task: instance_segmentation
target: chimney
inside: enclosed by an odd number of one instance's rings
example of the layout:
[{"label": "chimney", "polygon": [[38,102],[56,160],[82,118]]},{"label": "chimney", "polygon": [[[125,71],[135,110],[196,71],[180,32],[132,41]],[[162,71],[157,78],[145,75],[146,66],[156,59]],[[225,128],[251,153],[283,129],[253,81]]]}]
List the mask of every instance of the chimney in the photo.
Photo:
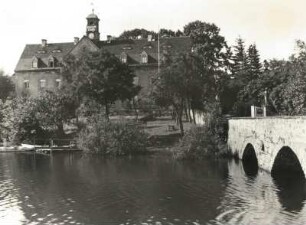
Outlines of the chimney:
[{"label": "chimney", "polygon": [[152,42],[153,38],[152,34],[149,34],[147,40],[149,41],[147,42]]},{"label": "chimney", "polygon": [[79,41],[79,37],[74,37],[74,45],[76,45]]},{"label": "chimney", "polygon": [[112,39],[112,36],[111,35],[107,35],[107,43],[110,43]]},{"label": "chimney", "polygon": [[42,44],[41,42],[42,46],[42,47],[46,47],[47,45],[47,40],[46,39],[42,39]]}]

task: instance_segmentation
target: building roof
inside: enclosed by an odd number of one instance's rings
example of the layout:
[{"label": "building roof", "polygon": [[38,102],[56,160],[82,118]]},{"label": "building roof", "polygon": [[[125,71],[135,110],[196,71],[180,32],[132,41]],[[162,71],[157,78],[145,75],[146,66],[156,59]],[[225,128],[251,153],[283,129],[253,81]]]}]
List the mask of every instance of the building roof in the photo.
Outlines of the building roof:
[{"label": "building roof", "polygon": [[54,43],[48,44],[44,47],[43,48],[41,44],[29,44],[25,46],[23,53],[22,53],[20,58],[14,71],[32,70],[32,62],[34,57],[37,57],[39,60],[40,66],[38,67],[43,68],[47,68],[48,66],[48,60],[50,56],[53,56],[57,62],[61,62],[64,56],[68,54],[70,50],[74,47],[74,43],[73,42],[69,42],[67,43]]},{"label": "building roof", "polygon": [[88,15],[87,18],[87,19],[96,18],[98,19],[98,16],[96,14],[92,13]]},{"label": "building roof", "polygon": [[[148,56],[148,64],[152,64],[157,63],[158,59],[158,41],[149,41],[146,39],[140,39],[134,40],[130,39],[128,40],[113,40],[109,42],[105,41],[94,42],[97,47],[104,49],[114,54],[119,58],[124,52],[127,56],[127,63],[133,65],[141,64],[141,55],[144,51]],[[40,65],[38,69],[44,69],[48,68],[48,61],[51,55],[53,56],[56,62],[60,62],[55,64],[59,66],[61,61],[62,61],[64,56],[70,53],[78,44],[76,45],[72,42],[67,43],[52,43],[48,44],[44,47],[40,44],[30,44],[26,45],[17,65],[14,71],[38,70],[32,67],[33,58],[37,56]],[[182,37],[160,38],[160,54],[175,54],[189,52],[191,49],[191,38],[184,36],[186,37]],[[82,42],[82,38],[79,42]]]},{"label": "building roof", "polygon": [[[146,39],[140,39],[138,40],[114,40],[109,43],[107,41],[103,41],[99,43],[99,47],[108,51],[114,54],[119,58],[123,52],[127,54],[129,64],[140,64],[140,55],[144,52],[148,53],[149,59],[149,63],[157,63],[158,59],[158,41],[150,41],[150,42]],[[173,53],[177,54],[180,53],[189,52],[191,49],[191,39],[188,37],[175,37],[171,38],[160,38],[160,53],[161,55],[166,52],[169,54]]]}]

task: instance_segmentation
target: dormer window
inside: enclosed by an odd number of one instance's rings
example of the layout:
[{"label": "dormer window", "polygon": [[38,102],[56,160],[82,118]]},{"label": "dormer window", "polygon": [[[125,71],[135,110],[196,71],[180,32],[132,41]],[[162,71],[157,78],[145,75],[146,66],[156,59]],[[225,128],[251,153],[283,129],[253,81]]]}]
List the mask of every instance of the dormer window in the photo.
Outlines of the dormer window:
[{"label": "dormer window", "polygon": [[172,48],[172,45],[168,44],[166,44],[161,47],[164,49],[168,49]]},{"label": "dormer window", "polygon": [[32,68],[38,68],[38,63],[39,59],[35,56],[34,58],[33,56],[32,63]]},{"label": "dormer window", "polygon": [[146,49],[152,49],[152,46],[151,45],[147,45],[142,48]]},{"label": "dormer window", "polygon": [[37,53],[40,54],[45,54],[47,52],[44,50],[38,50]]},{"label": "dormer window", "polygon": [[123,52],[120,57],[121,62],[123,63],[127,63],[127,54],[124,52]]},{"label": "dormer window", "polygon": [[141,63],[143,64],[147,64],[148,62],[148,55],[145,51],[141,53]]},{"label": "dormer window", "polygon": [[51,68],[55,67],[55,61],[53,56],[50,56],[48,59],[48,67],[53,67]]},{"label": "dormer window", "polygon": [[59,53],[63,52],[59,49],[56,49],[52,50],[52,53]]},{"label": "dormer window", "polygon": [[125,46],[121,49],[126,50],[131,50],[133,48],[130,46]]}]

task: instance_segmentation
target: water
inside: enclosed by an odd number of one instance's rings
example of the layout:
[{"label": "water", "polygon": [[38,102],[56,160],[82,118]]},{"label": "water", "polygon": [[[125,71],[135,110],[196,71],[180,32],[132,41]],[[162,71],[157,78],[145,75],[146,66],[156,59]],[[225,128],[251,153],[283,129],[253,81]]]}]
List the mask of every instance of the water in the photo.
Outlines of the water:
[{"label": "water", "polygon": [[0,153],[0,224],[144,224],[162,225],[167,224],[277,224],[306,224],[305,193],[305,186],[303,182],[289,181],[274,181],[269,174],[263,171],[245,174],[241,161],[227,160],[191,162],[177,161],[168,156],[162,155],[141,156],[128,158],[109,159],[85,157],[80,154],[55,154],[51,157],[45,155],[18,153]]}]

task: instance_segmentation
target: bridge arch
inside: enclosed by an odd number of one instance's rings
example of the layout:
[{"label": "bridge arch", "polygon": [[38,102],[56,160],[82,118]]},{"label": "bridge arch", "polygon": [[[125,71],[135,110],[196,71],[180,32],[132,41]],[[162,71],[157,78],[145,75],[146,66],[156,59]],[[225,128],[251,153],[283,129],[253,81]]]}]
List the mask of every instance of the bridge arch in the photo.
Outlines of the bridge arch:
[{"label": "bridge arch", "polygon": [[242,160],[243,168],[246,174],[247,175],[253,177],[257,175],[258,171],[258,160],[254,146],[250,143],[248,143],[245,148],[242,155]]},{"label": "bridge arch", "polygon": [[288,146],[283,146],[278,152],[275,158],[274,159],[271,171],[272,176],[276,177],[276,178],[280,176],[290,177],[294,176],[295,177],[301,177],[305,178],[305,175],[302,166],[298,157],[296,153]]}]

